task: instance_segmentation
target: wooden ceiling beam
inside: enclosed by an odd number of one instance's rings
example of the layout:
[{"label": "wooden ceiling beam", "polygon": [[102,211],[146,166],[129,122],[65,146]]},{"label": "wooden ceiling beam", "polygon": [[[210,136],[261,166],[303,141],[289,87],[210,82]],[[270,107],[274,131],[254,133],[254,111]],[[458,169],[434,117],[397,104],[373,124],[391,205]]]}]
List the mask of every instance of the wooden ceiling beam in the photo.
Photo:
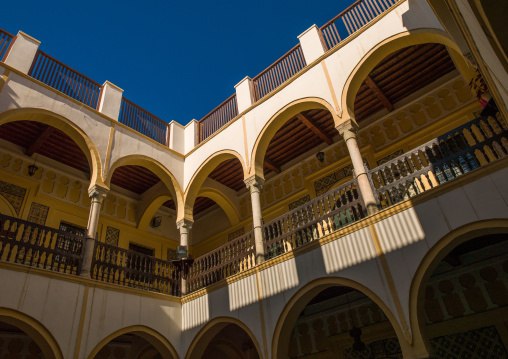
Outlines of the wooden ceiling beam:
[{"label": "wooden ceiling beam", "polygon": [[265,157],[264,161],[264,165],[271,170],[278,174],[281,173],[281,168],[276,165],[267,158]]},{"label": "wooden ceiling beam", "polygon": [[325,142],[329,145],[333,144],[333,140],[325,133],[320,129],[317,127],[308,119],[301,113],[300,113],[296,115],[296,116],[303,124],[311,130],[319,137]]},{"label": "wooden ceiling beam", "polygon": [[367,76],[365,80],[365,81],[367,85],[376,96],[383,105],[387,108],[389,112],[392,112],[394,109],[393,105],[388,99],[385,95],[372,79],[370,76]]},{"label": "wooden ceiling beam", "polygon": [[42,145],[46,142],[54,131],[56,129],[52,128],[54,127],[48,126],[36,139],[26,150],[25,153],[27,156],[31,156],[39,150]]}]

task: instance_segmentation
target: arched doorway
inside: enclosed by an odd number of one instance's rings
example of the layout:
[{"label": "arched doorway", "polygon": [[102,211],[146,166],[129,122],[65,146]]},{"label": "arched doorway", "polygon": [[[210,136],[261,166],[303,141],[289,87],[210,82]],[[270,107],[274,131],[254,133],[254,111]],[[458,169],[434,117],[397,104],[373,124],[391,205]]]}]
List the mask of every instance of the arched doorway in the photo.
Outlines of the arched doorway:
[{"label": "arched doorway", "polygon": [[412,349],[406,340],[396,317],[382,300],[368,288],[355,281],[348,279],[331,277],[319,279],[309,283],[299,290],[287,303],[278,319],[272,339],[272,358],[316,357],[363,358],[402,358],[404,353],[408,354]]},{"label": "arched doorway", "polygon": [[418,319],[422,333],[437,357],[456,358],[504,358],[508,356],[508,334],[506,330],[508,313],[508,232],[496,233],[497,231],[487,229],[482,232],[474,234],[471,239],[465,241],[460,239],[438,252],[425,274],[420,286],[418,298]]},{"label": "arched doorway", "polygon": [[259,344],[248,327],[238,320],[231,318],[216,318],[201,330],[191,344],[187,354],[186,359],[257,359],[261,358]]},{"label": "arched doorway", "polygon": [[143,326],[134,326],[136,327],[125,328],[110,335],[99,343],[93,350],[88,357],[90,359],[178,359],[178,355],[172,345],[162,335],[155,331]]}]

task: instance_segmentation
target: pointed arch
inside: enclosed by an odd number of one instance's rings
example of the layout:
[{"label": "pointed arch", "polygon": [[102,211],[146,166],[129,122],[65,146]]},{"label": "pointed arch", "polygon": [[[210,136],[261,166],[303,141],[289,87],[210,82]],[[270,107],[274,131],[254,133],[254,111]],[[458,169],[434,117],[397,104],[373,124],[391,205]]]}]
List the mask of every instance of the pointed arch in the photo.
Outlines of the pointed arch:
[{"label": "pointed arch", "polygon": [[164,165],[152,158],[142,155],[129,155],[119,159],[111,165],[105,178],[105,184],[109,187],[115,170],[120,167],[130,165],[137,165],[148,169],[154,173],[166,186],[172,198],[175,202],[177,210],[177,217],[183,210],[183,196],[181,188],[178,182],[174,176]]},{"label": "pointed arch", "polygon": [[179,359],[178,353],[170,342],[160,333],[148,327],[141,325],[134,325],[116,331],[112,333],[99,342],[87,357],[89,359],[94,359],[101,349],[116,337],[126,334],[134,334],[142,338],[154,347],[161,354],[162,358],[175,359]]},{"label": "pointed arch", "polygon": [[222,150],[214,153],[205,160],[195,172],[188,184],[185,194],[184,204],[184,212],[179,212],[178,215],[177,220],[186,219],[193,220],[193,209],[194,203],[205,181],[213,170],[221,163],[229,159],[235,158],[240,161],[243,170],[244,178],[246,178],[246,168],[245,163],[241,155],[237,152],[233,150]]},{"label": "pointed arch", "polygon": [[390,322],[396,334],[402,349],[403,353],[409,349],[410,345],[405,338],[399,323],[396,317],[384,302],[373,292],[368,288],[357,282],[350,279],[335,277],[328,277],[318,279],[308,283],[295,293],[287,303],[281,312],[277,321],[272,338],[272,345],[271,358],[279,358],[288,357],[287,352],[289,341],[293,326],[297,318],[306,305],[315,295],[323,290],[333,286],[344,286],[352,288],[360,292],[365,295],[375,303],[384,313]]},{"label": "pointed arch", "polygon": [[189,347],[186,354],[185,359],[201,358],[208,345],[219,332],[225,327],[230,324],[234,324],[241,328],[249,337],[252,341],[258,353],[259,358],[263,358],[261,348],[255,336],[248,326],[236,318],[223,316],[225,317],[217,317],[207,323],[198,333],[194,338]]},{"label": "pointed arch", "polygon": [[339,123],[340,119],[337,115],[332,105],[326,101],[320,98],[304,98],[292,102],[285,106],[272,116],[259,133],[252,150],[249,171],[249,177],[255,175],[264,178],[263,169],[264,158],[270,142],[278,130],[290,119],[297,114],[301,112],[313,109],[321,109],[329,111],[332,115],[333,120],[336,125]]},{"label": "pointed arch", "polygon": [[468,82],[472,77],[475,72],[468,67],[458,47],[450,36],[444,31],[433,29],[419,29],[405,32],[392,36],[382,41],[365,54],[350,74],[346,82],[342,91],[341,102],[342,116],[345,121],[354,117],[354,103],[357,93],[368,74],[374,69],[377,64],[387,56],[392,53],[403,48],[415,45],[427,43],[438,43],[446,46],[458,69]]},{"label": "pointed arch", "polygon": [[96,146],[85,132],[75,124],[62,116],[47,110],[32,108],[23,108],[21,109],[10,110],[0,114],[0,126],[11,122],[20,121],[30,121],[42,123],[53,127],[60,130],[69,136],[76,144],[87,158],[90,169],[90,187],[95,185],[104,186],[104,181],[102,175],[102,164],[100,154]]},{"label": "pointed arch", "polygon": [[41,323],[35,319],[25,314],[15,310],[6,308],[0,308],[0,321],[15,326],[20,329],[26,334],[38,345],[42,352],[45,359],[63,359],[64,357],[60,348],[56,340],[46,327]]},{"label": "pointed arch", "polygon": [[504,233],[508,234],[508,219],[497,219],[495,220],[485,220],[467,224],[452,231],[436,242],[426,254],[420,263],[411,282],[409,297],[409,318],[412,329],[413,337],[423,342],[423,331],[425,324],[423,317],[424,293],[426,284],[439,263],[457,246],[469,240],[486,235]]}]

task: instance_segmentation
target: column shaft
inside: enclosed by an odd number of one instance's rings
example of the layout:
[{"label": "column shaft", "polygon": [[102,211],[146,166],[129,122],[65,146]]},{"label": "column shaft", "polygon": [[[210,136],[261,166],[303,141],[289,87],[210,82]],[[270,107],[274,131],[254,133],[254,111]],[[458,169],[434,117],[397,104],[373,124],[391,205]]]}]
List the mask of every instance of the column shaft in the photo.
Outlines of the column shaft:
[{"label": "column shaft", "polygon": [[256,176],[254,176],[244,181],[246,184],[250,191],[251,195],[252,210],[253,220],[253,228],[255,245],[256,259],[256,264],[260,264],[264,262],[265,258],[265,252],[263,235],[262,220],[261,204],[260,199],[260,190],[264,181],[264,180]]}]

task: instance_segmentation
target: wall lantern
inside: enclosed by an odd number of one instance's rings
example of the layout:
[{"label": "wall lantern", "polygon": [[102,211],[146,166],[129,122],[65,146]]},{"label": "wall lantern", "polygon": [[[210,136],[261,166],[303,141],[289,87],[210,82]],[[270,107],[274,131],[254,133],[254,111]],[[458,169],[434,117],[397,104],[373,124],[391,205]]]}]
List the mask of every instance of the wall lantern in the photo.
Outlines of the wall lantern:
[{"label": "wall lantern", "polygon": [[36,173],[39,168],[36,166],[37,154],[36,157],[34,161],[34,164],[28,166],[28,173],[29,177],[31,177]]},{"label": "wall lantern", "polygon": [[160,216],[155,216],[154,218],[153,216],[151,223],[151,227],[156,228],[160,226],[161,224],[162,217]]},{"label": "wall lantern", "polygon": [[321,151],[317,153],[316,156],[318,160],[322,163],[323,163],[325,154],[323,154],[325,153]]},{"label": "wall lantern", "polygon": [[346,293],[346,298],[348,307],[349,315],[351,319],[351,322],[352,328],[349,332],[350,336],[353,338],[354,342],[352,348],[354,352],[360,352],[364,351],[366,348],[365,342],[364,344],[361,339],[362,332],[360,328],[356,328],[352,311],[351,309],[349,300],[347,292]]}]

